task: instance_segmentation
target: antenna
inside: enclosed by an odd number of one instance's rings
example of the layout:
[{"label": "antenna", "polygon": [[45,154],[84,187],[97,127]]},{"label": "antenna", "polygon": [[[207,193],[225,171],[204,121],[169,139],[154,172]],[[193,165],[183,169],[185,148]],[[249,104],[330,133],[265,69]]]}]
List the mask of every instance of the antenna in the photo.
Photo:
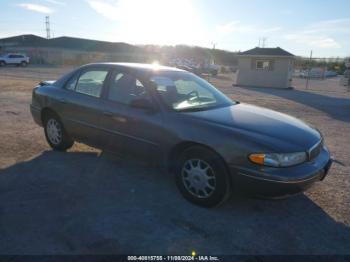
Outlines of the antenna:
[{"label": "antenna", "polygon": [[47,39],[48,39],[52,38],[50,36],[50,20],[49,16],[46,16],[45,19],[46,31],[46,35]]},{"label": "antenna", "polygon": [[263,48],[265,48],[266,47],[267,37],[259,37],[258,46],[258,47]]}]

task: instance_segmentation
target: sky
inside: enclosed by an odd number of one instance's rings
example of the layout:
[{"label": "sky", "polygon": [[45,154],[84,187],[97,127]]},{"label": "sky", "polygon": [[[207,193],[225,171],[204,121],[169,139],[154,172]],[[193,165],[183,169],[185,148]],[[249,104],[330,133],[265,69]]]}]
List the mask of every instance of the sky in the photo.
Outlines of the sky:
[{"label": "sky", "polygon": [[225,0],[0,0],[0,38],[23,34],[34,34],[45,37],[45,16],[50,16],[51,28],[51,37],[68,36],[134,44],[176,45],[181,44],[210,47],[232,51],[243,51],[259,46],[259,39],[265,38],[265,47],[280,47],[296,55],[308,56],[312,49],[314,57],[338,57],[350,56],[350,0],[331,1],[321,0]]}]

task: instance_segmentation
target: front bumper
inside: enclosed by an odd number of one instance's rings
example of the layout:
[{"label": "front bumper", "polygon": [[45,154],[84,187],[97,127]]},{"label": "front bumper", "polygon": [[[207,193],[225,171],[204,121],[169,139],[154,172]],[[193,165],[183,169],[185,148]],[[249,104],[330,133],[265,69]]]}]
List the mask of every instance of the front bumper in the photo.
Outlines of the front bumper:
[{"label": "front bumper", "polygon": [[295,194],[305,190],[311,186],[314,182],[323,180],[327,174],[332,164],[332,160],[328,151],[326,148],[322,148],[320,154],[313,160],[293,167],[281,168],[263,167],[252,164],[252,167],[246,168],[230,166],[230,170],[232,175],[233,187],[240,192],[245,193],[270,197],[275,197]]}]

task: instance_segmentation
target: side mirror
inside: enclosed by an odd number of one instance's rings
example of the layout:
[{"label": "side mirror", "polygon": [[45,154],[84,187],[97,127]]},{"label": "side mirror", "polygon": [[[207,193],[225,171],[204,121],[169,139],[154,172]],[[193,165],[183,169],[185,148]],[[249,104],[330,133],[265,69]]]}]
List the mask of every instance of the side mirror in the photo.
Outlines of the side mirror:
[{"label": "side mirror", "polygon": [[143,98],[139,98],[141,99],[135,99],[130,102],[130,106],[136,108],[152,111],[155,111],[156,109],[154,105],[148,100]]}]

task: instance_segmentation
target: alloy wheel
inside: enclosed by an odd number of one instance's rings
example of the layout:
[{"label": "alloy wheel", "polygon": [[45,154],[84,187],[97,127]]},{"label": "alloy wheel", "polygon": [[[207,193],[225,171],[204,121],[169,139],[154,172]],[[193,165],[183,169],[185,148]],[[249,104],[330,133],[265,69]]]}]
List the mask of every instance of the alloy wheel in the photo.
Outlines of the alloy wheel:
[{"label": "alloy wheel", "polygon": [[199,198],[207,198],[211,196],[215,190],[216,186],[216,177],[212,167],[206,162],[202,160],[198,159],[189,159],[184,163],[181,174],[183,183],[187,191],[193,195]]},{"label": "alloy wheel", "polygon": [[47,134],[48,138],[52,144],[57,145],[61,143],[62,139],[62,129],[60,123],[55,119],[49,119],[47,123]]}]

